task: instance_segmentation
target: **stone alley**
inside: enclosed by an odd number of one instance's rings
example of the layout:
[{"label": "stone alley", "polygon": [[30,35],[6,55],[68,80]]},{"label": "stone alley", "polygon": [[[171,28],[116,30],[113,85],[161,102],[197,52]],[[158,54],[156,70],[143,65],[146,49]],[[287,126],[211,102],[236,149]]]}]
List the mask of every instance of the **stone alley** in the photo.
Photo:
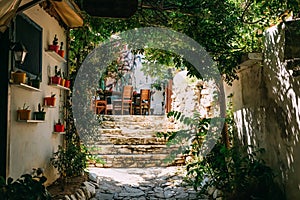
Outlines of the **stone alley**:
[{"label": "stone alley", "polygon": [[185,174],[183,167],[154,167],[152,168],[89,168],[90,180],[94,182],[96,186],[95,195],[91,200],[145,200],[172,199],[176,200],[179,199],[190,200],[209,199],[207,195],[197,196],[197,192],[183,181]]}]

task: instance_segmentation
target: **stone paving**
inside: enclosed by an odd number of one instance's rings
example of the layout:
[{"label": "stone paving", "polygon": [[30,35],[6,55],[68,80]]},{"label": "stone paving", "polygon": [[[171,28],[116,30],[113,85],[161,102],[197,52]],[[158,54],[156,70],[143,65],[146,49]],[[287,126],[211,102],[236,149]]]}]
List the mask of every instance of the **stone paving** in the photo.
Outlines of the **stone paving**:
[{"label": "stone paving", "polygon": [[90,179],[97,183],[96,193],[92,200],[157,200],[161,199],[188,200],[207,200],[210,198],[206,195],[198,196],[194,189],[184,183],[183,178],[185,175],[182,167],[175,166],[173,167],[164,167],[142,168],[89,168]]}]

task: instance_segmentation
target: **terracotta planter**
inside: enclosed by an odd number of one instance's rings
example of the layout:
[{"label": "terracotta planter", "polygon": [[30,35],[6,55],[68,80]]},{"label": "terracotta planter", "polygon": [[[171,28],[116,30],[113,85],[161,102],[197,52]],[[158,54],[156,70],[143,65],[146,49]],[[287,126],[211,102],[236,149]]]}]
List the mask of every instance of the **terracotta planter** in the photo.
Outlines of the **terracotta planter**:
[{"label": "terracotta planter", "polygon": [[13,80],[13,82],[18,84],[21,83],[26,83],[26,73],[22,72],[16,72],[12,74]]},{"label": "terracotta planter", "polygon": [[20,120],[29,120],[30,118],[30,116],[31,110],[17,110],[17,119]]},{"label": "terracotta planter", "polygon": [[45,120],[45,118],[46,112],[34,112],[34,119],[37,120]]},{"label": "terracotta planter", "polygon": [[59,47],[59,45],[50,45],[48,46],[49,50],[54,51],[57,53],[58,53]]},{"label": "terracotta planter", "polygon": [[64,125],[62,124],[57,124],[55,125],[54,126],[54,131],[57,132],[64,132]]},{"label": "terracotta planter", "polygon": [[53,76],[55,77],[51,77],[51,84],[56,84],[60,85],[61,83],[62,78],[61,77]]},{"label": "terracotta planter", "polygon": [[65,54],[64,50],[58,50],[58,54],[62,57],[64,58],[64,52]]},{"label": "terracotta planter", "polygon": [[64,88],[65,87],[70,88],[70,82],[71,84],[70,80],[65,80]]},{"label": "terracotta planter", "polygon": [[55,102],[56,98],[54,97],[45,97],[44,100],[44,105],[47,106],[55,106]]}]

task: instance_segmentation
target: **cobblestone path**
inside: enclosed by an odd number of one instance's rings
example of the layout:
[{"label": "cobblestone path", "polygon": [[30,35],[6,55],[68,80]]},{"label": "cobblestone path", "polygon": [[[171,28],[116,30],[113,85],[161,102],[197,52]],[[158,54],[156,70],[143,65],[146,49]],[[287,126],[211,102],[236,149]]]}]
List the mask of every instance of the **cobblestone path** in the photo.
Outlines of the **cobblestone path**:
[{"label": "cobblestone path", "polygon": [[90,179],[96,182],[98,186],[95,197],[91,200],[146,200],[171,199],[175,200],[179,199],[184,200],[208,200],[208,196],[197,196],[197,193],[183,182],[184,172],[181,167],[157,167],[153,168],[90,168]]}]

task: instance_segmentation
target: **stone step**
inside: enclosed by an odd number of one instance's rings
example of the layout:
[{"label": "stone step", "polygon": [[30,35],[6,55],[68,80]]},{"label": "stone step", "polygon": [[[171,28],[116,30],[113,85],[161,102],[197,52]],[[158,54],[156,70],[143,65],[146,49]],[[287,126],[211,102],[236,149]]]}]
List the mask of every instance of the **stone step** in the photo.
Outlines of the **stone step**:
[{"label": "stone step", "polygon": [[140,122],[149,121],[156,122],[161,121],[168,120],[166,116],[162,115],[161,116],[153,115],[107,115],[103,116],[103,121],[107,121],[120,122],[124,121],[129,122]]},{"label": "stone step", "polygon": [[175,159],[173,163],[166,163],[164,160],[169,157],[171,152],[178,150],[178,146],[174,146],[170,147],[166,145],[167,141],[163,138],[155,137],[158,132],[174,131],[174,127],[165,116],[149,116],[127,115],[104,115],[101,127],[102,128],[97,136],[91,139],[87,146],[90,147],[89,151],[93,156],[102,158],[106,164],[101,165],[100,167],[152,167],[158,167],[183,164],[184,160],[180,155]]},{"label": "stone step", "polygon": [[136,130],[134,129],[145,130],[154,130],[152,131],[161,130],[166,130],[164,131],[171,129],[169,130],[175,129],[175,125],[164,120],[152,121],[146,120],[142,120],[144,121],[133,122],[135,121],[104,121],[101,123],[101,127],[105,129],[112,129],[119,128],[124,130],[125,129],[129,129]]},{"label": "stone step", "polygon": [[106,164],[97,164],[98,167],[104,167],[125,168],[135,168],[156,167],[164,167],[168,166],[181,165],[184,161],[183,157],[178,156],[173,163],[169,163],[164,160],[170,155],[168,154],[151,154],[135,155],[129,154],[127,155],[100,155],[101,159],[103,159],[105,163]]},{"label": "stone step", "polygon": [[104,144],[106,145],[102,145],[90,146],[89,152],[94,155],[107,154],[105,155],[120,154],[167,154],[173,151],[178,150],[179,146],[172,146],[170,147],[166,145],[122,145]]},{"label": "stone step", "polygon": [[101,136],[93,138],[93,140],[88,142],[87,144],[90,145],[99,145],[106,144],[125,145],[163,145],[167,142],[166,141],[164,138],[148,137],[128,137],[120,135],[121,136],[110,135],[112,136],[106,135],[101,137]]},{"label": "stone step", "polygon": [[155,130],[157,131],[151,130],[147,130],[133,129],[129,129],[123,128],[125,129],[100,129],[99,132],[99,137],[103,137],[110,136],[108,137],[115,136],[119,136],[136,137],[140,136],[151,137],[156,137],[157,133],[160,132],[167,132],[164,130]]}]

